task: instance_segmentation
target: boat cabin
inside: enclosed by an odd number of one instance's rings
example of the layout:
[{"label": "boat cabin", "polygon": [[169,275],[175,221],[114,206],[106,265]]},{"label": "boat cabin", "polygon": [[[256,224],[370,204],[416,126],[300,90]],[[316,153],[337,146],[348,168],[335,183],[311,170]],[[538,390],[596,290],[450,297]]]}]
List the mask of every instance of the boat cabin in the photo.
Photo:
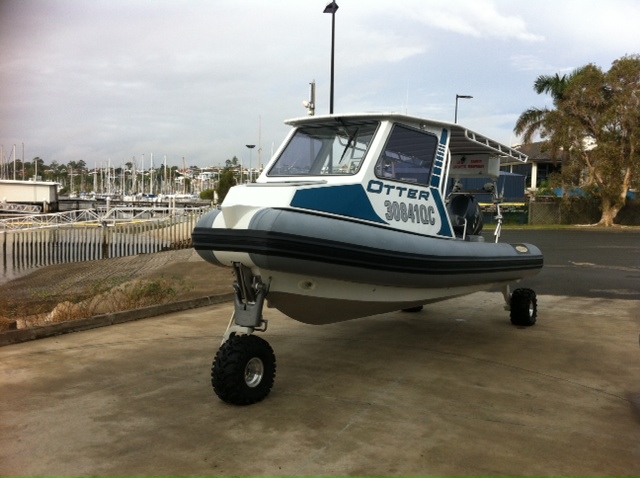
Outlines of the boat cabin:
[{"label": "boat cabin", "polygon": [[[501,199],[496,183],[501,162],[526,162],[526,155],[457,124],[434,121],[398,114],[359,114],[308,117],[286,121],[293,129],[256,182],[248,185],[241,198],[239,190],[225,202],[225,206],[241,205],[249,196],[258,195],[267,206],[304,210],[313,214],[340,216],[346,219],[420,234],[452,239],[481,240],[482,215],[474,195],[491,193],[497,205]],[[459,181],[463,178],[488,178],[483,191],[465,191]],[[263,187],[279,186],[278,194],[272,188],[267,195]]]}]

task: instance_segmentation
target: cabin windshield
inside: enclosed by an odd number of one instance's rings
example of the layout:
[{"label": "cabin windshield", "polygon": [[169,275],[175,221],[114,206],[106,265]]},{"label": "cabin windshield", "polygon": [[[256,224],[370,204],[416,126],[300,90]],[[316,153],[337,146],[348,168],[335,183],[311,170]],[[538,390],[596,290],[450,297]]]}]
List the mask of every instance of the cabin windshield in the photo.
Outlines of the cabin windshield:
[{"label": "cabin windshield", "polygon": [[340,120],[340,122],[329,124],[304,125],[299,127],[277,160],[266,174],[271,177],[298,176],[352,175],[358,172],[379,124],[377,121],[350,121]]}]

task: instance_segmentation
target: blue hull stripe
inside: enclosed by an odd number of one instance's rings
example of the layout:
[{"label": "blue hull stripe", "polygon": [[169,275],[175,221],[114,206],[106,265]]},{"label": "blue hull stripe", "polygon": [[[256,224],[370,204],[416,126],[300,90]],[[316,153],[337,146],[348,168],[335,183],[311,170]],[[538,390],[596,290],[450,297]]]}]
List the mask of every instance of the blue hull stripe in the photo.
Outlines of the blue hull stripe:
[{"label": "blue hull stripe", "polygon": [[373,208],[362,186],[360,185],[347,185],[343,186],[333,186],[298,190],[295,194],[290,206],[294,207],[324,212],[384,224],[389,224],[379,217]]}]

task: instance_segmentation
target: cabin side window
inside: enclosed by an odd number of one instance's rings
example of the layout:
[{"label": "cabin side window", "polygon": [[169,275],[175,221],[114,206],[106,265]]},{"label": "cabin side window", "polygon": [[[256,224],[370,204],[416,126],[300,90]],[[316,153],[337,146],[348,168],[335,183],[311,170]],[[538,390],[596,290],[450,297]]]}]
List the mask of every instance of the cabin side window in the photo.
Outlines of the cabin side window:
[{"label": "cabin side window", "polygon": [[435,135],[399,125],[395,125],[375,168],[376,176],[382,179],[388,179],[427,186],[435,156],[438,140]]},{"label": "cabin side window", "polygon": [[292,176],[354,175],[358,172],[379,123],[375,121],[344,121],[339,123],[316,125],[308,125],[299,127],[275,163],[270,169],[267,175],[271,177]]}]

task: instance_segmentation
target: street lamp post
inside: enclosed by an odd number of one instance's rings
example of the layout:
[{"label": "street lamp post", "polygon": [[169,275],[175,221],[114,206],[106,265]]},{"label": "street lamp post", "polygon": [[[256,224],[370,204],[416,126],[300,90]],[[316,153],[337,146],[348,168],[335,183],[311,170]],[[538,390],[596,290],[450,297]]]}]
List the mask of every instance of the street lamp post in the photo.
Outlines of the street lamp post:
[{"label": "street lamp post", "polygon": [[331,66],[330,89],[330,109],[329,113],[333,115],[334,105],[334,63],[335,41],[335,14],[339,7],[338,6],[335,1],[333,1],[327,5],[322,13],[331,13],[332,17],[332,28],[331,51]]},{"label": "street lamp post", "polygon": [[250,184],[252,181],[252,168],[251,170],[252,164],[252,149],[256,146],[253,144],[247,144],[246,147],[249,148],[250,153],[249,170],[248,178]]},{"label": "street lamp post", "polygon": [[454,123],[457,123],[458,111],[458,101],[460,98],[465,99],[472,99],[473,97],[474,96],[466,95],[460,95],[456,94],[455,111],[454,119]]}]

